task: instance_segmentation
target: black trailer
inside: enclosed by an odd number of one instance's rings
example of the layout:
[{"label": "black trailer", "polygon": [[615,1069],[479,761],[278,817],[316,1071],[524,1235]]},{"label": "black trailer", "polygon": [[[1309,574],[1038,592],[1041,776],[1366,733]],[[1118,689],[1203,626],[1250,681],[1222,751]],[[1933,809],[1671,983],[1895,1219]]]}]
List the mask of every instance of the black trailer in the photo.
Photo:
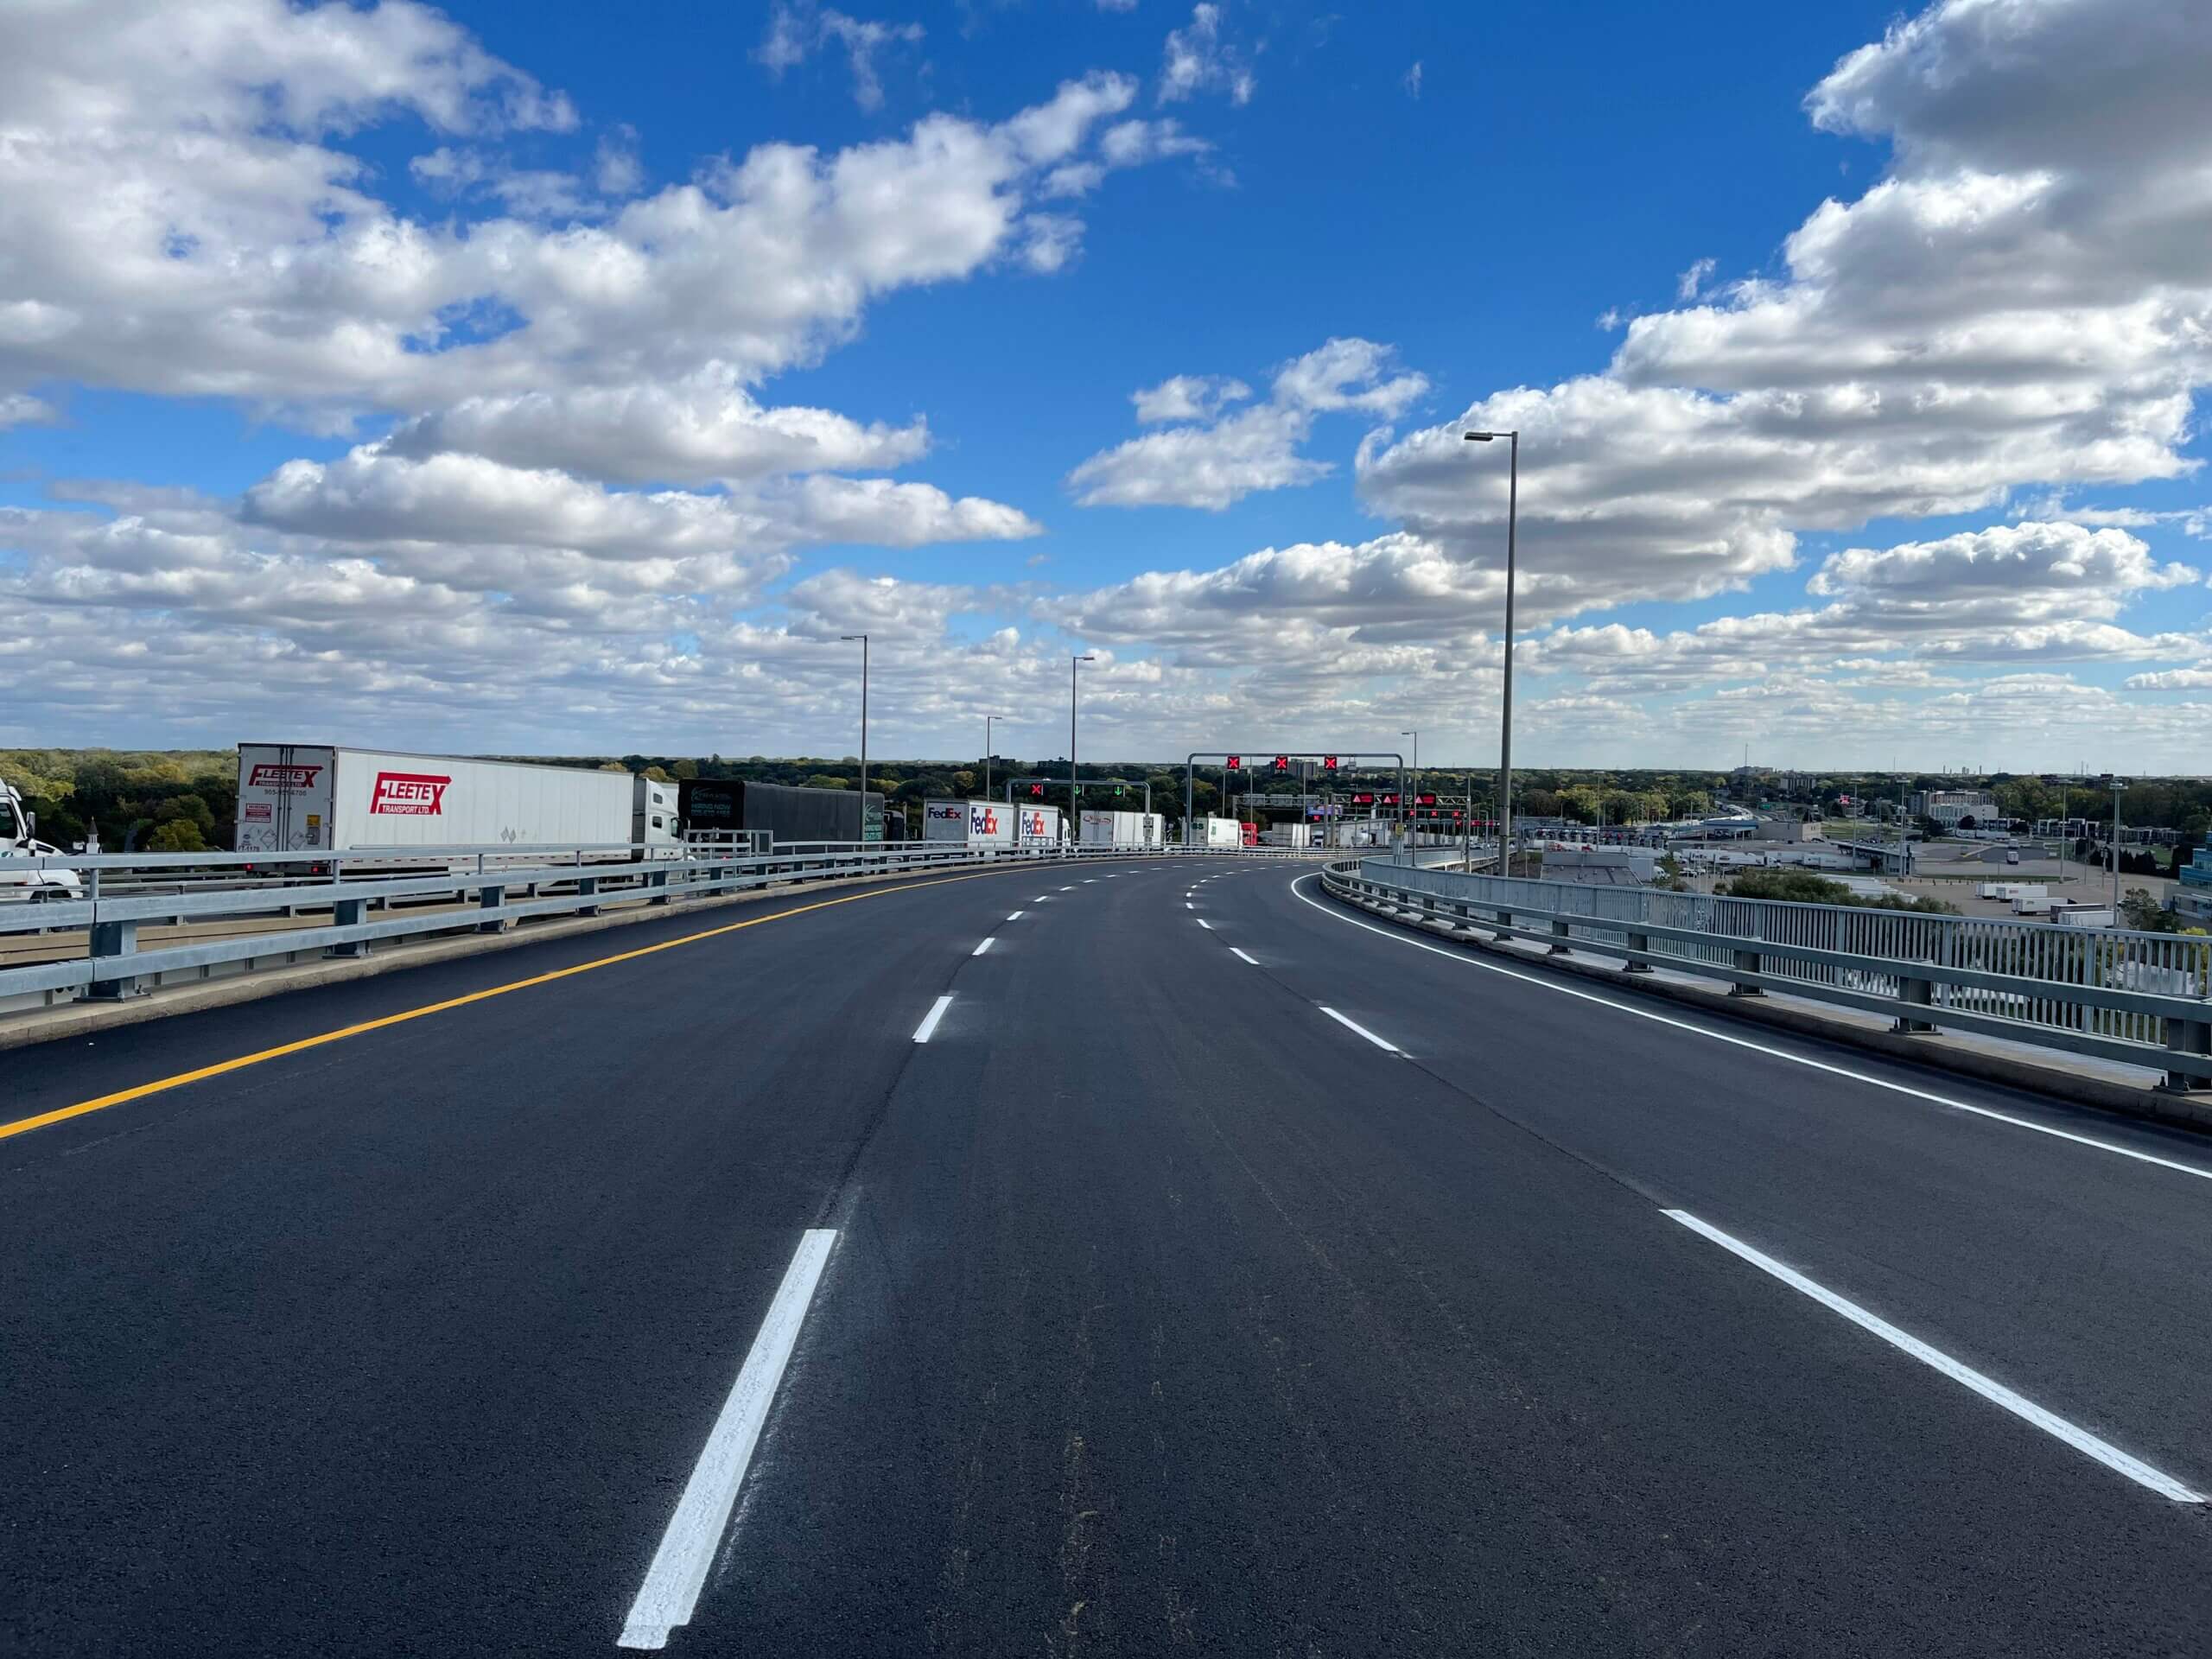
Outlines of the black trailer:
[{"label": "black trailer", "polygon": [[794,842],[858,842],[863,840],[863,812],[881,823],[884,798],[876,791],[835,791],[729,779],[686,779],[679,784],[678,815],[688,832],[765,831],[772,844]]}]

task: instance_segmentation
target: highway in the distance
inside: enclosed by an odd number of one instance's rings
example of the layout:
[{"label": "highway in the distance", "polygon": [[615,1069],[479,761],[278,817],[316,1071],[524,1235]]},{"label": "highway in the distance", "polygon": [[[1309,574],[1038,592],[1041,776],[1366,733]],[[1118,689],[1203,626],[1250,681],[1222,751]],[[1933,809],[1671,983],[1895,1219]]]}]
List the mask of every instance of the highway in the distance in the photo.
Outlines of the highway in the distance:
[{"label": "highway in the distance", "polygon": [[1223,856],[930,878],[694,913],[0,1055],[0,1654],[1026,1655],[2202,1655],[2212,1608],[2212,1146],[1482,957],[1322,899],[1311,865]]}]

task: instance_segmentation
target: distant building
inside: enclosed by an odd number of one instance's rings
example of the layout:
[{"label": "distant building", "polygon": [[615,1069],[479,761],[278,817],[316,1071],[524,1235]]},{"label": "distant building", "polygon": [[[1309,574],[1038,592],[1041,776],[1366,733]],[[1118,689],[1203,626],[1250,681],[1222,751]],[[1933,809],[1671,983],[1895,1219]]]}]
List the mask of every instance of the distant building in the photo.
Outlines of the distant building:
[{"label": "distant building", "polygon": [[1954,828],[1965,817],[1971,817],[1979,821],[1997,815],[1997,804],[1993,792],[1979,790],[1933,790],[1915,791],[1910,798],[1910,809],[1914,816],[1929,818],[1947,828]]},{"label": "distant building", "polygon": [[2212,923],[2212,847],[2200,847],[2195,851],[2190,863],[2178,870],[2178,880],[2171,897],[2171,908],[2176,915],[2200,924]]},{"label": "distant building", "polygon": [[1821,838],[1821,829],[1819,824],[1806,822],[1796,817],[1762,816],[1756,819],[1752,838],[1765,841],[1789,842],[1808,842]]}]

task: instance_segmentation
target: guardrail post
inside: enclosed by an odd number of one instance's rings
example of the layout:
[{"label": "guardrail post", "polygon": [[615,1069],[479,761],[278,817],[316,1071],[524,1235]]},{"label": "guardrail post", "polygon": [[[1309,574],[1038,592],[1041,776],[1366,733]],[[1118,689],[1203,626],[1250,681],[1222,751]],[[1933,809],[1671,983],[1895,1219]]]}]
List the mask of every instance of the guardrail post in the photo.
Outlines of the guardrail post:
[{"label": "guardrail post", "polygon": [[[337,926],[358,925],[365,921],[367,902],[365,898],[335,899],[333,905],[333,922]],[[346,958],[365,957],[370,954],[369,941],[351,939],[330,946],[327,954],[333,957]]]},{"label": "guardrail post", "polygon": [[[1762,957],[1757,950],[1737,949],[1733,953],[1733,964],[1739,972],[1754,975],[1759,971]],[[1742,981],[1732,982],[1728,995],[1732,997],[1755,998],[1762,997],[1766,994],[1763,988]]]},{"label": "guardrail post", "polygon": [[1550,931],[1554,941],[1549,948],[1547,954],[1555,956],[1569,954],[1571,948],[1571,938],[1569,924],[1563,920],[1554,919],[1550,925]]},{"label": "guardrail post", "polygon": [[[2195,1055],[2212,1054],[2212,1022],[2169,1018],[2163,1020],[2166,1048],[2177,1052]],[[2207,1088],[2206,1080],[2194,1073],[2169,1070],[2160,1088],[2163,1092],[2189,1092]]]},{"label": "guardrail post", "polygon": [[[131,920],[94,923],[89,931],[88,955],[95,960],[135,955],[138,923]],[[136,977],[95,979],[85,990],[88,1001],[119,1001],[140,995],[143,988]]]},{"label": "guardrail post", "polygon": [[[1900,980],[1899,1000],[1909,1007],[1929,1007],[1933,1002],[1933,982],[1925,978],[1903,976]],[[1893,1024],[1891,1031],[1901,1033],[1929,1033],[1937,1029],[1934,1024],[1906,1014],[1899,1016]]]},{"label": "guardrail post", "polygon": [[[594,895],[599,892],[599,877],[595,876],[580,876],[575,883],[579,895],[588,897]],[[601,913],[601,908],[596,902],[579,906],[576,914],[585,917],[594,917]]]},{"label": "guardrail post", "polygon": [[[505,889],[502,885],[490,884],[483,887],[480,892],[480,910],[496,910],[504,905]],[[479,923],[476,931],[486,933],[499,933],[505,931],[507,924],[504,918]]]},{"label": "guardrail post", "polygon": [[[1630,951],[1648,954],[1650,949],[1649,936],[1643,933],[1631,932],[1626,935],[1626,947]],[[1653,971],[1652,964],[1632,957],[1627,960],[1624,971],[1629,974],[1648,974]]]},{"label": "guardrail post", "polygon": [[668,889],[668,873],[664,868],[648,873],[646,886],[655,893],[648,901],[649,906],[666,906],[671,902]]}]

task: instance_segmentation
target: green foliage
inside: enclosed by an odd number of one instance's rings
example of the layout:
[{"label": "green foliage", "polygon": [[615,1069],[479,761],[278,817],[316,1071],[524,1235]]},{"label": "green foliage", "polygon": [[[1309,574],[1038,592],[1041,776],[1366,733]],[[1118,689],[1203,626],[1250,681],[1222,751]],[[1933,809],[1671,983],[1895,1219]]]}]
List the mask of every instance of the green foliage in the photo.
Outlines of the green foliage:
[{"label": "green foliage", "polygon": [[2122,896],[2118,920],[2120,925],[2135,931],[2169,933],[2193,932],[2198,930],[2184,928],[2179,918],[2162,906],[2148,890],[2137,887],[2126,889]]},{"label": "green foliage", "polygon": [[1741,898],[1844,906],[1934,914],[1960,914],[1956,906],[1937,899],[1891,894],[1877,897],[1857,896],[1847,885],[1801,870],[1760,868],[1744,871],[1728,882],[1717,885],[1714,892]]},{"label": "green foliage", "polygon": [[68,849],[86,840],[94,824],[101,829],[104,846],[118,849],[130,826],[189,820],[206,839],[213,836],[219,823],[224,839],[235,813],[236,758],[232,752],[144,753],[101,750],[0,749],[0,776],[20,791],[38,820],[39,838]]},{"label": "green foliage", "polygon": [[157,825],[145,842],[146,850],[155,853],[188,853],[207,851],[208,844],[198,825],[190,817],[176,817]]},{"label": "green foliage", "polygon": [[1726,883],[1716,884],[1715,891],[1737,897],[1794,902],[1844,905],[1852,902],[1851,890],[1842,883],[1799,870],[1755,868],[1742,872]]}]

